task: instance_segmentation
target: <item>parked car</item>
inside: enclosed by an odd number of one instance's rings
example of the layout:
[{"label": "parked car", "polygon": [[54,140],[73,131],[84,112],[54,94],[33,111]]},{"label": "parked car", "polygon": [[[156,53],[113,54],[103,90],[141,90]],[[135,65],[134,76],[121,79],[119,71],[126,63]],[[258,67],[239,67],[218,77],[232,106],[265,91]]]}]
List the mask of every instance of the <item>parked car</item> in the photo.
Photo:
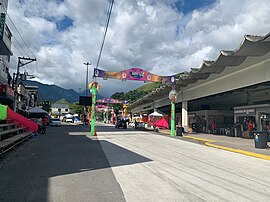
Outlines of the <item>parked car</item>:
[{"label": "parked car", "polygon": [[57,126],[61,127],[61,122],[59,118],[54,118],[51,120],[51,124],[49,125],[53,126]]},{"label": "parked car", "polygon": [[64,118],[65,122],[73,123],[73,115],[71,114],[66,114]]}]

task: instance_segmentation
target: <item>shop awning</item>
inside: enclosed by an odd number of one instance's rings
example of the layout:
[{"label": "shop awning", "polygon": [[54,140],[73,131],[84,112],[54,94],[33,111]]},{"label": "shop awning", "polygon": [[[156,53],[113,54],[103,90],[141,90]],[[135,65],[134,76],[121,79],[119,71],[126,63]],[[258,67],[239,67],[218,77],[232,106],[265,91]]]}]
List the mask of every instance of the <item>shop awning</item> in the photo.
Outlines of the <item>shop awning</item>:
[{"label": "shop awning", "polygon": [[26,112],[30,114],[30,113],[41,114],[48,114],[48,112],[38,107],[33,107],[35,108],[32,108],[26,111]]}]

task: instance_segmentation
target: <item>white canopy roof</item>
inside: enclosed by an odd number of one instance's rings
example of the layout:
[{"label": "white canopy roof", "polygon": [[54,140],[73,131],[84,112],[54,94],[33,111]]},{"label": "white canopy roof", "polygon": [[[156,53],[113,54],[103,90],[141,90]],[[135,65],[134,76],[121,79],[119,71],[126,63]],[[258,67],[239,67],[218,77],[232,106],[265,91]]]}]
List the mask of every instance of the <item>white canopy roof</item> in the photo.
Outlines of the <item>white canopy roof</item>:
[{"label": "white canopy roof", "polygon": [[34,107],[34,108],[29,109],[28,108],[27,113],[32,113],[39,114],[37,113],[42,114],[48,114],[48,112],[38,107]]},{"label": "white canopy roof", "polygon": [[155,111],[156,112],[154,112],[148,115],[151,116],[157,116],[162,117],[163,115]]},{"label": "white canopy roof", "polygon": [[65,117],[68,118],[73,118],[73,115],[71,114],[66,114]]}]

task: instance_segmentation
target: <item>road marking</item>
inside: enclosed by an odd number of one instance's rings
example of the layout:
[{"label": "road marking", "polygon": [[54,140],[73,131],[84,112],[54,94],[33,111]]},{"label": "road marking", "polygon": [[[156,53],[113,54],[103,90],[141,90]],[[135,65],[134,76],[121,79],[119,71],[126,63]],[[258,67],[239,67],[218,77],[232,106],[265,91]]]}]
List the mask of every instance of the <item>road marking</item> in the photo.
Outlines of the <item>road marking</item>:
[{"label": "road marking", "polygon": [[[260,154],[243,150],[231,148],[229,147],[221,146],[214,144],[213,143],[217,142],[214,140],[212,140],[201,138],[190,136],[183,136],[183,138],[187,138],[192,139],[199,141],[203,141],[207,146],[215,148],[229,151],[242,154],[249,156],[250,156],[270,161],[270,156],[268,155]],[[161,133],[166,134],[170,134],[170,133],[166,131],[162,131]]]}]

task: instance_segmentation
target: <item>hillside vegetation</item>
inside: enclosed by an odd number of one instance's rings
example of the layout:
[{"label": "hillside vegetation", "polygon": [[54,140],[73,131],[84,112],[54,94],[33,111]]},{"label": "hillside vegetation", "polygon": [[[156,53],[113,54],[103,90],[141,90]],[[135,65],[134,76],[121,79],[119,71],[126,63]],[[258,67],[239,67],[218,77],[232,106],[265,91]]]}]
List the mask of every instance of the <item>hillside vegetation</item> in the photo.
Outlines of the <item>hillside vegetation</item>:
[{"label": "hillside vegetation", "polygon": [[141,98],[147,94],[151,92],[162,85],[162,83],[149,83],[147,84],[142,86],[134,90],[130,91],[126,93],[122,92],[118,92],[114,93],[111,97],[112,98],[120,100],[129,100],[130,102],[134,102]]}]

